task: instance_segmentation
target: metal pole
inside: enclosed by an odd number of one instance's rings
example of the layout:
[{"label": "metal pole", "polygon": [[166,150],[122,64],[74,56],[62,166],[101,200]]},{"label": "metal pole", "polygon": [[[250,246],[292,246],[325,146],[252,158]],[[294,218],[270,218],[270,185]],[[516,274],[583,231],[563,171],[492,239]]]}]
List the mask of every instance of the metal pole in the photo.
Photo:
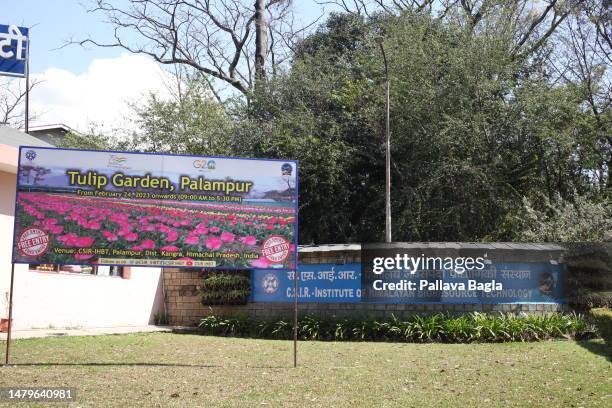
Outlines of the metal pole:
[{"label": "metal pole", "polygon": [[11,337],[12,327],[12,322],[13,300],[14,276],[14,268],[15,264],[13,262],[11,265],[10,292],[9,297],[9,304],[8,323],[6,344],[5,365],[9,365],[9,357]]},{"label": "metal pole", "polygon": [[297,268],[294,272],[294,328],[293,332],[294,342],[294,368],[297,367],[297,349],[298,327],[298,273]]},{"label": "metal pole", "polygon": [[386,235],[386,243],[392,243],[391,207],[391,163],[390,140],[390,85],[389,80],[387,77],[386,86],[386,161]]},{"label": "metal pole", "polygon": [[386,85],[385,89],[386,103],[385,126],[385,162],[386,167],[385,190],[385,239],[386,243],[392,243],[391,210],[391,163],[390,140],[390,83],[388,71],[388,65],[382,39],[379,42],[379,44],[383,57],[385,68],[385,79]]},{"label": "metal pole", "polygon": [[29,72],[30,70],[29,66],[30,44],[31,46],[30,39],[30,32],[28,32],[28,35],[26,51],[26,84],[25,107],[25,133],[28,134],[29,132],[29,104],[30,82],[30,76]]}]

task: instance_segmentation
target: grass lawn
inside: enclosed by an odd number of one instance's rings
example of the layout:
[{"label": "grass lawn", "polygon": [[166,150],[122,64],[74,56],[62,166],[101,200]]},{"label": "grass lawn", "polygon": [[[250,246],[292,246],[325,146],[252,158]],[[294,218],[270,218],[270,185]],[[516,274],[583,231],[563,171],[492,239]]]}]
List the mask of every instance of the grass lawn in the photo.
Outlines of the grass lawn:
[{"label": "grass lawn", "polygon": [[299,342],[298,369],[292,367],[292,342],[285,341],[223,338],[181,334],[154,333],[146,334],[16,340],[12,349],[12,362],[18,366],[0,369],[0,386],[68,386],[77,388],[77,406],[121,407],[134,406],[228,406],[363,407],[416,407],[447,406],[451,407],[536,406],[567,407],[612,406],[612,368],[610,352],[600,340],[585,342],[555,341],[535,343],[473,344],[426,344]]}]

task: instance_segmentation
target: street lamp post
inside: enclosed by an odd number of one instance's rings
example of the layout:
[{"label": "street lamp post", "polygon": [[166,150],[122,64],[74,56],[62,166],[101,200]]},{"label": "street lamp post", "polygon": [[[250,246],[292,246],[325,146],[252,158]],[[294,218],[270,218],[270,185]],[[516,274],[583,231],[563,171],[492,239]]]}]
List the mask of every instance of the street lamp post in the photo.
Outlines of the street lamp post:
[{"label": "street lamp post", "polygon": [[385,128],[385,136],[386,140],[385,145],[386,172],[385,187],[385,239],[386,243],[392,243],[391,214],[391,199],[390,195],[391,191],[391,166],[390,137],[390,85],[387,60],[383,44],[383,39],[381,36],[378,41],[383,58],[385,69],[385,95],[386,99]]}]

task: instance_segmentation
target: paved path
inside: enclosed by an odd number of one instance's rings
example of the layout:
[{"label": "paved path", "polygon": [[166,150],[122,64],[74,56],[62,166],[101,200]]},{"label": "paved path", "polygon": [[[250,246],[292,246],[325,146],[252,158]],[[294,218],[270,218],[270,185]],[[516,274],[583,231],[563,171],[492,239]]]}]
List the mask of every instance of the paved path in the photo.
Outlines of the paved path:
[{"label": "paved path", "polygon": [[[160,326],[148,325],[146,326],[125,326],[113,327],[91,328],[67,329],[39,329],[17,330],[13,330],[11,337],[13,339],[39,338],[48,337],[79,336],[109,335],[114,334],[121,334],[147,332],[172,332],[174,328],[169,326]],[[0,333],[0,340],[6,340],[6,333]]]}]

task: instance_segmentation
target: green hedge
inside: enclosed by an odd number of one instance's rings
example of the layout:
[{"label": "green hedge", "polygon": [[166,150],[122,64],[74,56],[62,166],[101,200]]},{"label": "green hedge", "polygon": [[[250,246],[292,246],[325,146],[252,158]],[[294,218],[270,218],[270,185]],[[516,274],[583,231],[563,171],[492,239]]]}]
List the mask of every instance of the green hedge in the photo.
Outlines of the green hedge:
[{"label": "green hedge", "polygon": [[[430,342],[464,343],[481,342],[535,341],[557,338],[586,338],[594,336],[594,328],[581,315],[571,314],[554,314],[542,316],[532,315],[498,314],[494,315],[475,313],[458,316],[439,314],[425,316],[415,315],[403,320],[393,316],[386,320],[362,319],[327,319],[314,316],[305,316],[298,320],[298,337],[302,340],[367,341]],[[293,335],[293,325],[291,320],[255,321],[244,318],[226,318],[215,316],[209,316],[201,320],[199,327],[203,334],[213,335],[281,339],[291,339]]]},{"label": "green hedge", "polygon": [[612,346],[612,310],[603,308],[593,309],[590,311],[591,315],[594,319],[599,333],[608,345]]},{"label": "green hedge", "polygon": [[247,273],[237,271],[235,272],[209,272],[204,277],[202,283],[198,288],[201,296],[202,305],[227,305],[246,304],[251,293],[251,287],[250,278]]},{"label": "green hedge", "polygon": [[577,310],[587,310],[593,308],[612,308],[612,243],[578,242],[562,244],[567,248],[565,258],[568,268],[567,293],[569,305]]}]

